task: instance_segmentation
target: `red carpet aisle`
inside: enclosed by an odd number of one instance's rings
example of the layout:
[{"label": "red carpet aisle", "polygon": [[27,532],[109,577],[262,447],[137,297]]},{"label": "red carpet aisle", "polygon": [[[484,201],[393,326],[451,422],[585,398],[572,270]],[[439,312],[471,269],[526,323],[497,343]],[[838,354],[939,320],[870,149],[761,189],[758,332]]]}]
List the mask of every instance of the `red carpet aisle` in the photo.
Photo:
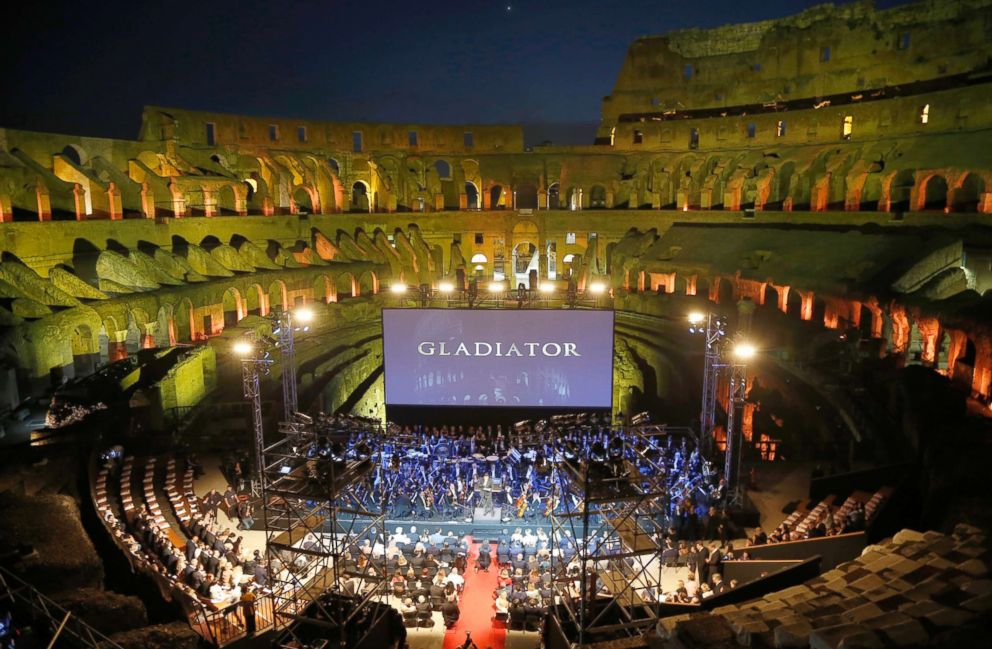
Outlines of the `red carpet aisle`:
[{"label": "red carpet aisle", "polygon": [[460,603],[460,618],[454,627],[446,632],[443,649],[456,649],[464,644],[466,631],[470,631],[473,640],[480,649],[504,649],[505,645],[506,632],[505,628],[493,629],[493,595],[498,579],[495,548],[491,551],[492,563],[488,573],[480,571],[476,573],[474,568],[480,545],[473,543],[470,547],[464,587]]}]

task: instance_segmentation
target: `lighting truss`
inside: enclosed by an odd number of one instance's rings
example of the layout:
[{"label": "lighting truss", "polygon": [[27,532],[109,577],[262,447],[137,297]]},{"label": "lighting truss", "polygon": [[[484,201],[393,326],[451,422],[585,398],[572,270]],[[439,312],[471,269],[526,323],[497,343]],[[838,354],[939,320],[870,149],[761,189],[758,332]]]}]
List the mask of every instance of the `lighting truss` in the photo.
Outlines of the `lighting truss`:
[{"label": "lighting truss", "polygon": [[[309,418],[298,415],[281,425],[279,440],[265,449],[264,490],[265,499],[263,510],[266,532],[266,558],[273,596],[276,627],[288,626],[287,635],[301,641],[315,627],[330,630],[343,646],[355,646],[388,610],[382,588],[385,572],[384,557],[373,554],[360,561],[358,547],[362,540],[369,539],[374,543],[385,535],[385,518],[380,504],[371,499],[363,485],[381,456],[343,457],[336,449],[345,449],[352,430],[336,432],[322,431],[318,434]],[[381,431],[368,430],[364,433],[375,438]],[[370,446],[381,450],[381,442]]]},{"label": "lighting truss", "polygon": [[[667,476],[650,451],[649,437],[659,434],[672,434],[663,427],[649,426],[642,429],[632,429],[626,436],[615,435],[623,461],[598,461],[590,458],[562,459],[552,472],[552,483],[559,505],[550,515],[553,584],[558,604],[554,613],[574,646],[582,646],[596,641],[641,635],[645,629],[656,624],[659,614],[662,572],[661,548],[655,538],[660,538],[667,520]],[[600,591],[599,584],[605,587],[606,593]]]}]

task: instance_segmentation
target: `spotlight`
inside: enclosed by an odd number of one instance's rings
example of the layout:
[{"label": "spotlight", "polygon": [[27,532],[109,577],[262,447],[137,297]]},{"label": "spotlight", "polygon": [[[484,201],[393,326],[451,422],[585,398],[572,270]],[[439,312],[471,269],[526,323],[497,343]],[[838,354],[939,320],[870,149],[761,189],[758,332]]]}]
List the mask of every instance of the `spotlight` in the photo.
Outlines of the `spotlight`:
[{"label": "spotlight", "polygon": [[235,343],[232,348],[235,354],[243,358],[246,358],[252,355],[254,351],[254,345],[250,342],[243,340]]},{"label": "spotlight", "polygon": [[545,282],[545,283],[540,284],[539,289],[540,293],[550,294],[555,291],[555,287],[553,284]]},{"label": "spotlight", "polygon": [[598,281],[592,283],[589,287],[589,291],[591,294],[598,295],[605,293],[606,289],[606,285],[603,283]]},{"label": "spotlight", "polygon": [[314,313],[312,309],[308,307],[302,307],[297,309],[295,313],[296,318],[302,323],[307,323],[312,321],[314,317]]},{"label": "spotlight", "polygon": [[493,282],[489,283],[488,288],[489,292],[494,293],[499,293],[503,291],[504,287],[502,282]]},{"label": "spotlight", "polygon": [[736,345],[733,351],[735,357],[741,360],[748,360],[754,357],[757,352],[756,348],[752,345],[746,342],[741,342]]},{"label": "spotlight", "polygon": [[438,288],[439,292],[447,294],[454,292],[455,288],[451,282],[445,281],[439,282]]},{"label": "spotlight", "polygon": [[405,283],[399,282],[401,283],[396,283],[391,285],[390,290],[393,293],[398,295],[406,292],[408,287]]},{"label": "spotlight", "polygon": [[691,325],[697,325],[702,323],[705,318],[704,314],[700,312],[693,312],[688,315],[688,320]]}]

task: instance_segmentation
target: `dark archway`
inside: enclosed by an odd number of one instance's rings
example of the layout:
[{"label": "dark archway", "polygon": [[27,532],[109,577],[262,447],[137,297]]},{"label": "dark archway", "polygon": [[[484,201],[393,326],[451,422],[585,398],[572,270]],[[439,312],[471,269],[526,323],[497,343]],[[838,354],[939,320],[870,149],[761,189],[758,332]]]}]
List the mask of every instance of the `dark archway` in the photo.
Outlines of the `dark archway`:
[{"label": "dark archway", "polygon": [[548,209],[560,209],[560,184],[557,181],[548,187]]},{"label": "dark archway", "polygon": [[983,179],[976,174],[968,173],[954,193],[952,209],[955,212],[978,212],[980,200],[982,195],[985,191],[985,185]]},{"label": "dark archway", "polygon": [[948,183],[944,177],[939,175],[934,175],[926,180],[924,187],[921,189],[924,193],[923,210],[938,210],[943,212],[947,207]]},{"label": "dark archway", "polygon": [[351,212],[369,212],[370,205],[367,186],[362,181],[358,181],[353,184],[352,191]]},{"label": "dark archway", "polygon": [[915,181],[915,172],[909,169],[905,169],[898,172],[891,182],[889,192],[890,211],[897,212],[903,212],[909,210],[910,206],[910,198]]},{"label": "dark archway", "polygon": [[490,190],[490,209],[505,209],[505,204],[501,205],[500,202],[503,196],[503,189],[501,185],[494,185]]},{"label": "dark archway", "polygon": [[538,194],[536,186],[529,184],[522,184],[515,187],[515,209],[536,209],[538,205]]},{"label": "dark archway", "polygon": [[802,315],[803,297],[796,289],[790,289],[787,297],[786,312],[788,315],[797,319],[801,319]]},{"label": "dark archway", "polygon": [[474,183],[470,182],[465,182],[466,206],[467,208],[472,210],[480,208],[479,199],[480,199],[479,192]]},{"label": "dark archway", "polygon": [[589,209],[604,209],[607,207],[606,202],[606,189],[601,185],[594,185],[590,188],[589,205]]},{"label": "dark archway", "polygon": [[311,195],[307,189],[302,186],[297,186],[293,192],[293,200],[296,205],[298,213],[305,214],[314,213],[314,207]]}]

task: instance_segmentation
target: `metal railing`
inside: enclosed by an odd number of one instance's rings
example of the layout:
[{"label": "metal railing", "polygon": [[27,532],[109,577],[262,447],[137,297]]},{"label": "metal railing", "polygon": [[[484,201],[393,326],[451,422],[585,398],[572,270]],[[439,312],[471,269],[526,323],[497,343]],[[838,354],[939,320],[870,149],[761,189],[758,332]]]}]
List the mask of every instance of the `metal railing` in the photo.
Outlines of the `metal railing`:
[{"label": "metal railing", "polygon": [[108,649],[121,649],[120,645],[114,642],[23,580],[4,568],[0,566],[0,601],[7,600],[14,611],[14,623],[17,624],[17,611],[27,609],[31,613],[36,629],[38,620],[44,620],[47,624],[48,633],[45,638],[48,642],[48,647],[63,646],[63,640],[76,647]]}]

